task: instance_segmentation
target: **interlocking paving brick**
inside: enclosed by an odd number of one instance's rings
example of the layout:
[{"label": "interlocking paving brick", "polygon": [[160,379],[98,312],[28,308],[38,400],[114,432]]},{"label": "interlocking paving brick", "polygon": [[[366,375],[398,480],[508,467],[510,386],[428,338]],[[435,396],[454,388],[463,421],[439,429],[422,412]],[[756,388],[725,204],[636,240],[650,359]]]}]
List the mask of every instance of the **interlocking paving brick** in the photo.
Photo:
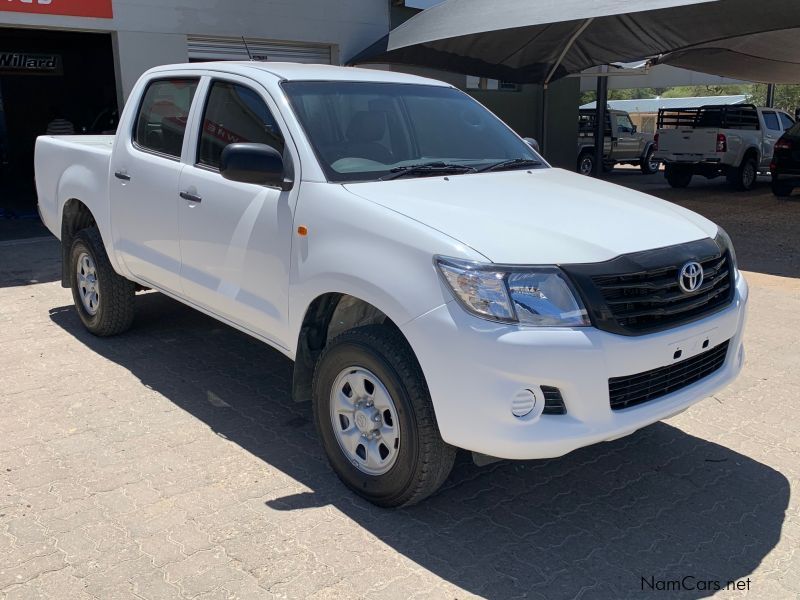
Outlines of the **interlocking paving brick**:
[{"label": "interlocking paving brick", "polygon": [[[196,598],[206,600],[289,598],[547,599],[644,597],[642,577],[668,581],[688,575],[724,580],[751,580],[751,596],[781,600],[800,596],[800,448],[796,332],[800,327],[800,243],[800,202],[774,202],[765,188],[741,197],[712,187],[686,191],[681,203],[720,220],[734,237],[742,266],[753,271],[747,366],[737,383],[677,417],[617,441],[583,449],[559,459],[476,467],[462,454],[441,492],[419,506],[397,511],[379,510],[349,493],[331,472],[317,443],[309,406],[290,401],[291,364],[276,351],[155,293],[139,294],[135,327],[119,338],[101,340],[86,334],[72,308],[70,293],[59,286],[58,246],[52,241],[3,248],[0,254],[0,500],[0,599]],[[748,234],[754,222],[776,242]],[[20,265],[27,264],[36,277],[20,276]],[[709,594],[690,590],[681,597],[700,598]],[[718,597],[739,597],[742,592],[720,591]]]}]

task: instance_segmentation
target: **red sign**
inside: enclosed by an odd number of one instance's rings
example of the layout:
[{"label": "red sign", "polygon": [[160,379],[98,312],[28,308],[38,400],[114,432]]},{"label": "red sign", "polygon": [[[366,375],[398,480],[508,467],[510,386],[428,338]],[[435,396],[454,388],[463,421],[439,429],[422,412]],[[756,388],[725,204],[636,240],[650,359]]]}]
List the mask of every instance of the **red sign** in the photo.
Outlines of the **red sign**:
[{"label": "red sign", "polygon": [[61,15],[87,17],[106,18],[113,18],[112,0],[0,0],[0,11],[8,11],[39,14]]}]

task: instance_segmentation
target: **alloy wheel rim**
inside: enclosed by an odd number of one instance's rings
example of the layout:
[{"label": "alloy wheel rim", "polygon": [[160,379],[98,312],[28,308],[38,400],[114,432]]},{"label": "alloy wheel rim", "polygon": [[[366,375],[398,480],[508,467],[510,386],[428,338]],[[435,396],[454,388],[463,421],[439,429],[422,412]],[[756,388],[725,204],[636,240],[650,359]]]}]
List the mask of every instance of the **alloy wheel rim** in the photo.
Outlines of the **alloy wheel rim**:
[{"label": "alloy wheel rim", "polygon": [[593,171],[593,161],[589,158],[584,158],[581,162],[580,172],[584,175],[591,175]]},{"label": "alloy wheel rim", "polygon": [[342,370],[336,378],[331,389],[330,404],[330,415],[333,431],[341,450],[352,465],[366,474],[376,476],[385,474],[393,467],[398,457],[400,445],[400,427],[396,407],[386,387],[374,373],[362,367],[349,367]]},{"label": "alloy wheel rim", "polygon": [[92,257],[88,253],[84,252],[78,256],[77,267],[78,291],[84,310],[91,316],[96,315],[99,308],[100,298],[100,292],[96,266]]}]

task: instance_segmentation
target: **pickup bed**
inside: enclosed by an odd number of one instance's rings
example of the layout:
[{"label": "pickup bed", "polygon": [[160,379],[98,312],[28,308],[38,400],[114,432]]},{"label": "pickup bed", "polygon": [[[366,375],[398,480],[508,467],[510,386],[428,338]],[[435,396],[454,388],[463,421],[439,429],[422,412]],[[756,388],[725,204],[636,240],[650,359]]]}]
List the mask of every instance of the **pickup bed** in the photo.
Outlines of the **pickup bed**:
[{"label": "pickup bed", "polygon": [[758,173],[768,173],[776,141],[780,138],[783,132],[794,124],[794,119],[782,110],[744,105],[713,105],[697,108],[675,109],[663,109],[659,111],[655,158],[664,162],[666,167],[665,176],[672,187],[680,188],[687,187],[695,174],[711,178],[725,175],[731,184],[739,189],[748,190],[756,183]]},{"label": "pickup bed", "polygon": [[36,177],[41,218],[63,245],[63,285],[71,289],[77,316],[91,333],[102,337],[122,333],[134,324],[138,292],[155,289],[267,343],[294,361],[292,397],[313,403],[314,422],[332,469],[349,488],[380,506],[412,505],[435,491],[446,478],[458,447],[471,451],[477,460],[552,458],[590,444],[615,439],[680,412],[735,379],[743,363],[742,336],[748,292],[727,233],[707,219],[662,200],[554,168],[482,105],[445,83],[397,73],[360,69],[272,63],[203,63],[160,67],[142,76],[123,111],[116,137],[40,137],[36,149]]}]

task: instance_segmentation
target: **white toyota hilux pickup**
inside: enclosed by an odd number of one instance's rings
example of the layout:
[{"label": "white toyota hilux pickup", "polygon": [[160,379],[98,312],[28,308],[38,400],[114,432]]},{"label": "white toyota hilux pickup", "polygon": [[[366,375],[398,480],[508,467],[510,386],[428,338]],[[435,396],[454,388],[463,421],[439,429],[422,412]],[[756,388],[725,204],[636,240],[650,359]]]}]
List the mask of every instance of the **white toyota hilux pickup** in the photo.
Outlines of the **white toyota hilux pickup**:
[{"label": "white toyota hilux pickup", "polygon": [[732,381],[743,366],[742,336],[748,292],[727,233],[707,219],[670,203],[549,166],[527,143],[471,97],[444,83],[408,75],[364,69],[272,63],[210,63],[160,67],[145,74],[134,88],[114,137],[40,137],[35,151],[40,216],[63,245],[63,286],[71,287],[78,316],[99,337],[122,333],[133,323],[137,289],[155,289],[264,341],[294,360],[293,398],[312,402],[315,424],[332,468],[348,487],[380,506],[400,506],[420,501],[444,483],[458,447],[473,452],[478,460],[554,458],[583,446],[621,437],[678,413]]}]

